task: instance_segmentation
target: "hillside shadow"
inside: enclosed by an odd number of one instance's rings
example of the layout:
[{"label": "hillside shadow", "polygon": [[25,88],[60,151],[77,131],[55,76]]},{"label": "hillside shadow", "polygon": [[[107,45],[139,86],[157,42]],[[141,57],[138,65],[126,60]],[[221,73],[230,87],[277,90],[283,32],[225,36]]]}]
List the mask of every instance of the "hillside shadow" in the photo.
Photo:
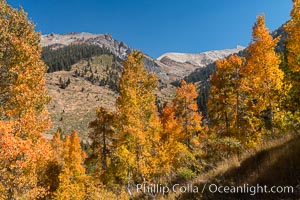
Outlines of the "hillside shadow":
[{"label": "hillside shadow", "polygon": [[[253,195],[247,194],[222,194],[209,192],[207,187],[206,189],[203,194],[182,194],[179,199],[218,199],[222,200],[231,199],[261,199],[265,200],[288,199],[300,199],[300,136],[283,144],[260,152],[242,161],[239,167],[231,168],[224,173],[213,178],[211,182],[206,185],[213,184],[225,186],[243,186],[244,184],[250,186],[256,186],[258,183],[261,187],[265,185],[269,188],[273,186],[294,186],[294,193],[261,194],[263,193]],[[203,189],[204,183],[199,183],[198,187]]]}]

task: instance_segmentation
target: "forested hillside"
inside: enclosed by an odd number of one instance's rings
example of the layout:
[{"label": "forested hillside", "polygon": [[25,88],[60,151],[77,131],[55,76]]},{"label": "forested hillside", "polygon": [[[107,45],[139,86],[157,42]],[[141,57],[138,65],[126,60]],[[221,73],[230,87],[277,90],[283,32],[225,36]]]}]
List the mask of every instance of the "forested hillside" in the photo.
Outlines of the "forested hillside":
[{"label": "forested hillside", "polygon": [[[14,9],[4,1],[0,1],[0,41],[0,199],[52,199],[56,200],[129,199],[196,199],[213,197],[209,193],[205,196],[200,195],[201,191],[194,187],[192,191],[182,191],[182,187],[166,192],[152,187],[162,188],[187,185],[192,182],[197,184],[200,176],[207,173],[207,181],[217,181],[223,176],[222,184],[239,184],[247,181],[251,186],[260,183],[270,184],[270,176],[280,175],[279,170],[289,162],[292,167],[282,173],[290,172],[289,178],[281,182],[295,188],[300,184],[297,155],[298,151],[300,122],[299,97],[300,66],[299,61],[300,45],[300,0],[295,0],[291,14],[291,20],[283,26],[287,34],[284,51],[279,54],[276,49],[281,38],[273,37],[266,25],[265,16],[259,15],[252,28],[252,39],[244,54],[234,54],[218,60],[213,64],[199,70],[188,77],[175,83],[174,93],[170,89],[166,98],[158,98],[169,85],[159,78],[162,68],[151,61],[152,71],[147,68],[145,60],[150,60],[139,50],[131,50],[124,61],[103,47],[81,44],[74,44],[57,48],[53,46],[42,50],[39,34],[23,9]],[[236,157],[239,166],[230,167],[218,174],[213,173],[225,159],[230,161]],[[68,95],[67,101],[62,104],[58,101],[51,102],[51,95]],[[81,119],[81,125],[74,128],[74,119]],[[59,121],[59,126],[55,125],[53,132],[52,119]],[[291,194],[292,198],[300,198],[297,192]],[[264,195],[263,199],[274,199],[274,196]],[[263,146],[270,143],[275,144],[268,149]],[[291,152],[284,144],[296,150]],[[241,197],[250,197],[244,193]],[[64,131],[72,126],[72,130]],[[261,163],[253,164],[253,160]],[[255,154],[248,156],[250,151]],[[237,176],[240,172],[244,176]],[[81,132],[87,133],[84,137]]]},{"label": "forested hillside", "polygon": [[42,58],[45,63],[48,67],[47,73],[48,72],[52,72],[65,70],[68,71],[70,70],[72,65],[82,60],[86,60],[90,59],[95,56],[106,54],[109,55],[114,55],[106,48],[101,47],[98,45],[76,44],[72,44],[74,45],[71,45],[60,48],[55,49],[55,48],[51,46],[43,47],[42,56]]}]

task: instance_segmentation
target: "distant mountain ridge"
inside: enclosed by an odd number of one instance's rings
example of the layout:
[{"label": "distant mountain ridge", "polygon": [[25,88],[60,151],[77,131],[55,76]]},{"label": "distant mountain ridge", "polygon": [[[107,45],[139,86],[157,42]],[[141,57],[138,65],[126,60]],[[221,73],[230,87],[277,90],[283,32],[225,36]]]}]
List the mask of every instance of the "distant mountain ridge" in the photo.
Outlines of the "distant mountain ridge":
[{"label": "distant mountain ridge", "polygon": [[[114,100],[118,94],[117,84],[122,72],[122,66],[124,61],[132,50],[126,43],[113,39],[109,33],[103,34],[79,33],[70,33],[68,34],[50,34],[42,36],[41,44],[44,50],[44,60],[46,55],[48,59],[69,66],[66,68],[58,68],[48,73],[46,79],[48,90],[52,99],[48,107],[53,123],[53,131],[60,127],[67,133],[74,129],[78,130],[82,137],[86,138],[88,131],[88,124],[95,116],[95,110],[99,105],[114,111]],[[149,71],[156,73],[160,84],[156,92],[159,102],[164,102],[171,98],[174,93],[174,82],[182,79],[198,69],[206,69],[212,63],[231,54],[241,51],[244,48],[239,46],[237,48],[205,52],[197,54],[175,53],[166,53],[156,59],[146,55],[144,60],[145,68]],[[96,55],[82,56],[80,50],[95,48],[95,45],[107,50],[102,51]],[[65,62],[67,57],[72,59],[76,62]],[[71,57],[77,56],[76,60]]]},{"label": "distant mountain ridge", "polygon": [[[114,39],[109,33],[101,34],[95,34],[84,32],[79,33],[57,34],[52,33],[52,34],[43,35],[41,41],[42,47],[50,47],[53,49],[55,49],[63,47],[74,44],[78,44],[97,45],[101,47],[106,48],[113,54],[119,58],[124,61],[132,50],[127,44]],[[166,76],[163,70],[159,64],[154,59],[147,55],[145,55],[144,63],[147,70],[156,73],[161,80],[167,80]]]},{"label": "distant mountain ridge", "polygon": [[88,44],[99,45],[99,46],[108,48],[110,51],[120,58],[124,60],[131,51],[131,50],[124,42],[120,42],[116,40],[115,41],[109,33],[101,34],[95,34],[84,32],[79,33],[57,34],[53,34],[43,35],[42,38],[41,43],[42,47],[49,46],[53,46],[53,48],[57,48],[73,44],[81,44],[83,43]]},{"label": "distant mountain ridge", "polygon": [[[160,80],[164,82],[171,82],[180,79],[185,76],[197,69],[203,67],[210,64],[219,59],[226,57],[231,54],[236,53],[244,49],[244,47],[238,46],[236,48],[230,49],[210,51],[205,52],[196,54],[178,53],[166,53],[160,56],[156,59],[146,55],[144,60],[145,66],[149,72],[151,71],[157,74]],[[51,47],[52,49],[56,49],[64,47],[69,45],[80,44],[97,45],[101,47],[106,48],[113,54],[124,61],[132,50],[127,44],[114,39],[109,33],[101,34],[95,34],[84,32],[80,33],[56,34],[52,33],[52,34],[43,35],[41,42],[42,47]]]},{"label": "distant mountain ridge", "polygon": [[204,52],[195,54],[181,53],[166,53],[158,57],[157,59],[166,73],[169,75],[171,80],[174,81],[180,79],[184,78],[183,77],[188,75],[197,69],[205,67],[214,62],[217,60],[222,59],[232,54],[238,53],[239,52],[245,49],[245,47],[239,46],[235,47],[237,48],[231,49],[217,50]]},{"label": "distant mountain ridge", "polygon": [[213,61],[223,58],[231,54],[237,53],[238,52],[246,48],[238,45],[236,48],[232,49],[216,50],[199,53],[195,54],[181,53],[166,53],[158,57],[157,60],[161,61],[162,60],[167,57],[177,62],[184,63],[189,63],[194,65],[203,67],[209,64]]}]

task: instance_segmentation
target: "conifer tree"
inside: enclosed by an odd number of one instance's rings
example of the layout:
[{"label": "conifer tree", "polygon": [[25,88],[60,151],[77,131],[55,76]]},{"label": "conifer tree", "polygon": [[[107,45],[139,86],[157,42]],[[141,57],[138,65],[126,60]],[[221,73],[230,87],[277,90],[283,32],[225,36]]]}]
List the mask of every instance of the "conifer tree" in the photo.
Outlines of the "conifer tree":
[{"label": "conifer tree", "polygon": [[107,171],[109,161],[108,160],[111,156],[112,143],[114,139],[114,119],[115,115],[111,112],[102,107],[101,107],[96,110],[97,115],[97,118],[89,124],[89,127],[93,129],[93,131],[89,133],[89,138],[90,138],[92,142],[91,149],[92,147],[92,152],[88,159],[88,161],[89,165],[93,165],[94,170],[92,170],[96,173],[101,173],[98,175],[101,175],[106,169]]}]

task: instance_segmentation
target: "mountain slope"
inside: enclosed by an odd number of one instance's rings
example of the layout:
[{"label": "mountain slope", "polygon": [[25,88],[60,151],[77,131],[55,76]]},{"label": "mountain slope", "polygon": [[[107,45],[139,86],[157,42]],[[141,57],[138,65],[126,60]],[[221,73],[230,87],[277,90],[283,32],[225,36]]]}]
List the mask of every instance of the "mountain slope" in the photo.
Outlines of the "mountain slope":
[{"label": "mountain slope", "polygon": [[203,52],[203,53],[194,54],[180,53],[166,53],[158,57],[157,59],[165,72],[166,72],[169,77],[170,80],[173,81],[180,79],[185,76],[186,76],[195,70],[201,68],[205,67],[210,64],[217,60],[221,59],[235,53],[242,51],[245,48],[241,46],[237,46],[236,48],[232,49],[219,50]]},{"label": "mountain slope", "polygon": [[[50,103],[47,107],[50,113],[53,126],[49,133],[53,133],[55,131],[59,128],[61,128],[65,134],[70,134],[72,130],[77,130],[80,135],[82,139],[87,139],[88,131],[88,123],[95,119],[96,115],[95,111],[98,106],[102,106],[110,110],[114,110],[114,102],[118,94],[107,87],[100,87],[81,77],[75,77],[73,76],[76,66],[73,66],[71,71],[63,71],[51,73],[46,75],[46,80],[47,84],[48,92],[51,97]],[[60,79],[66,80],[70,80],[70,82],[66,88],[60,88]]]},{"label": "mountain slope", "polygon": [[[197,69],[204,67],[210,64],[219,59],[226,57],[231,54],[236,53],[244,49],[244,47],[238,46],[233,49],[218,50],[205,52],[196,54],[178,53],[166,53],[155,59],[147,55],[145,55],[144,63],[147,70],[153,72],[157,74],[159,79],[163,82],[171,82],[180,79],[185,76]],[[132,50],[128,45],[123,42],[113,39],[109,33],[103,34],[96,34],[86,33],[72,33],[60,35],[61,34],[53,34],[43,35],[42,38],[41,43],[43,47],[47,47],[54,50],[72,45],[82,44],[89,45],[98,46],[106,49],[115,56],[124,61],[128,55]]]},{"label": "mountain slope", "polygon": [[53,47],[55,50],[55,48],[59,48],[73,44],[80,44],[85,43],[83,44],[97,45],[108,48],[113,54],[124,60],[131,51],[131,49],[124,43],[113,39],[109,33],[103,34],[94,34],[82,32],[83,33],[72,33],[60,35],[61,34],[53,34],[43,35],[42,38],[41,43],[42,47],[49,46]]},{"label": "mountain slope", "polygon": [[[78,130],[82,137],[86,138],[88,131],[88,124],[95,116],[95,110],[99,105],[114,110],[114,102],[117,96],[118,87],[118,81],[121,75],[123,62],[132,50],[124,42],[120,42],[114,39],[108,34],[74,33],[61,35],[55,34],[44,35],[41,42],[44,52],[44,59],[53,60],[59,64],[64,62],[59,62],[68,57],[74,61],[66,64],[69,65],[65,71],[60,71],[64,68],[58,68],[47,75],[47,84],[52,100],[48,108],[52,116],[53,126],[52,133],[59,127],[63,129],[66,133],[70,133],[74,129]],[[167,53],[155,59],[145,54],[144,64],[147,70],[156,73],[158,76],[160,84],[157,93],[159,105],[172,98],[175,90],[173,83],[186,77],[189,81],[196,82],[198,87],[200,87],[199,104],[201,111],[205,110],[205,104],[207,97],[208,79],[210,74],[215,70],[214,61],[244,50],[239,45],[238,48],[204,52],[197,54],[173,53]],[[95,54],[88,54],[83,57],[81,51],[87,48],[94,48],[98,46],[101,49]],[[200,89],[204,87],[207,89],[204,92]],[[75,54],[74,51],[81,50]],[[81,57],[74,58],[76,55]],[[64,51],[68,52],[65,55]],[[47,56],[45,54],[47,49]]]},{"label": "mountain slope", "polygon": [[200,66],[202,67],[207,65],[217,60],[225,57],[231,54],[237,53],[238,52],[244,49],[244,47],[240,46],[235,47],[237,48],[231,49],[217,50],[204,52],[202,53],[195,54],[179,53],[166,53],[157,58],[157,60],[161,61],[166,57],[167,57],[172,60],[181,63],[188,63],[192,64],[196,66]]},{"label": "mountain slope", "polygon": [[[124,61],[132,50],[129,46],[124,43],[114,39],[112,37],[109,33],[103,34],[94,34],[88,33],[82,32],[84,33],[72,33],[60,35],[61,34],[53,34],[43,35],[41,42],[42,47],[54,50],[72,45],[77,45],[81,44],[93,46],[93,47],[97,46],[101,48],[106,49],[112,54],[117,57],[121,60]],[[160,80],[167,80],[166,76],[163,69],[161,67],[154,59],[147,55],[145,55],[144,62],[148,71],[155,72]]]}]

